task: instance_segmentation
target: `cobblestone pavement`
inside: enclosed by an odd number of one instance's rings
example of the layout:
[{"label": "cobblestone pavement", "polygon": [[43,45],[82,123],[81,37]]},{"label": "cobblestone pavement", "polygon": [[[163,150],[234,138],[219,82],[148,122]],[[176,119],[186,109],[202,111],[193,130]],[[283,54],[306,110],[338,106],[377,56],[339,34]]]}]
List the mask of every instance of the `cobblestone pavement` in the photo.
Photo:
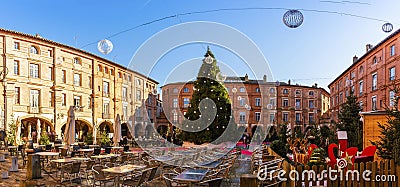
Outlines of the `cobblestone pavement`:
[{"label": "cobblestone pavement", "polygon": [[[1,179],[1,173],[10,170],[11,166],[11,157],[7,155],[5,162],[0,162],[0,187],[12,187],[17,186],[28,187],[44,186],[48,187],[69,186],[89,186],[86,180],[82,180],[81,184],[65,182],[61,184],[42,172],[42,179],[36,179],[28,181],[26,175],[26,168],[22,168],[22,161],[20,156],[18,160],[19,170],[18,172],[9,172],[9,178],[5,179]],[[232,168],[230,174],[229,180],[223,182],[222,187],[240,187],[240,176],[245,173],[249,173],[250,169],[250,158],[247,156],[241,155]],[[159,179],[145,186],[149,187],[155,187],[166,186],[163,180]],[[113,183],[109,183],[105,186],[113,186]],[[1,150],[0,154],[2,154]]]}]

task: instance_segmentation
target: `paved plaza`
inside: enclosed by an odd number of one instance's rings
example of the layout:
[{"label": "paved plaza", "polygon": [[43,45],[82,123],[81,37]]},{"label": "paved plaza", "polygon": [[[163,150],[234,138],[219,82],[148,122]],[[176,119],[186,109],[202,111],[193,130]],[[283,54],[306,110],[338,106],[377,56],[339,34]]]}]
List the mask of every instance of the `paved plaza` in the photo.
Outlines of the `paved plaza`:
[{"label": "paved plaza", "polygon": [[[42,179],[27,180],[26,172],[26,168],[22,167],[22,161],[20,156],[18,162],[19,168],[19,172],[9,172],[9,179],[0,179],[0,187],[21,186],[27,187],[42,186],[56,187],[60,186],[89,186],[86,180],[82,180],[81,184],[75,183],[71,183],[67,181],[61,184],[42,172]],[[250,156],[241,155],[234,165],[230,173],[229,181],[224,181],[222,186],[227,187],[231,186],[236,187],[240,186],[240,175],[250,172]],[[0,162],[0,170],[1,172],[10,170],[11,166],[11,157],[7,156],[4,162]],[[159,178],[150,184],[144,185],[150,187],[155,187],[166,186],[163,180]],[[108,183],[107,186],[113,186],[113,183]]]}]

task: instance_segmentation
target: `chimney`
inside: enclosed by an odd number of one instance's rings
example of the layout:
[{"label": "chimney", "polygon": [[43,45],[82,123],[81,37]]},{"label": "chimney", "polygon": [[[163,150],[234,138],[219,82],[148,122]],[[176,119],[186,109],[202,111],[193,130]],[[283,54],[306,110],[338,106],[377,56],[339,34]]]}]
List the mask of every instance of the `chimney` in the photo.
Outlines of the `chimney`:
[{"label": "chimney", "polygon": [[291,84],[291,80],[289,78],[288,82],[289,86]]},{"label": "chimney", "polygon": [[356,55],[353,57],[353,63],[357,62],[358,58]]},{"label": "chimney", "polygon": [[247,82],[248,80],[248,75],[246,74],[244,78],[244,81]]},{"label": "chimney", "polygon": [[267,81],[267,76],[265,74],[263,77],[263,82],[266,83]]},{"label": "chimney", "polygon": [[367,52],[373,48],[373,45],[371,44],[366,44],[366,52]]},{"label": "chimney", "polygon": [[314,87],[317,88],[318,86],[318,84],[316,83],[314,83]]},{"label": "chimney", "polygon": [[40,34],[36,33],[35,36],[35,37],[42,38]]}]

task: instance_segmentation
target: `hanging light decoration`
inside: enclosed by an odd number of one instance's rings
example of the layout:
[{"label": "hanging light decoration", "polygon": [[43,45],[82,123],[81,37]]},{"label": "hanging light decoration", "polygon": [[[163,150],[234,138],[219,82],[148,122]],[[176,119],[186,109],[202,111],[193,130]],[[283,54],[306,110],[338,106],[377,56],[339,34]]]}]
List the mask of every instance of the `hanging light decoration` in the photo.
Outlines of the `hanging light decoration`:
[{"label": "hanging light decoration", "polygon": [[106,39],[102,39],[104,40],[100,40],[98,43],[98,49],[101,53],[105,54],[109,54],[113,49],[113,45],[112,42]]},{"label": "hanging light decoration", "polygon": [[227,75],[221,72],[218,72],[216,76],[217,81],[222,82],[224,82],[226,79]]},{"label": "hanging light decoration", "polygon": [[393,25],[390,23],[386,23],[382,25],[382,30],[387,33],[391,32],[393,29]]},{"label": "hanging light decoration", "polygon": [[286,26],[290,28],[296,28],[300,26],[303,22],[304,18],[302,13],[298,10],[288,10],[283,16],[283,21]]},{"label": "hanging light decoration", "polygon": [[208,64],[212,64],[214,60],[213,57],[209,56],[208,56],[203,60]]}]

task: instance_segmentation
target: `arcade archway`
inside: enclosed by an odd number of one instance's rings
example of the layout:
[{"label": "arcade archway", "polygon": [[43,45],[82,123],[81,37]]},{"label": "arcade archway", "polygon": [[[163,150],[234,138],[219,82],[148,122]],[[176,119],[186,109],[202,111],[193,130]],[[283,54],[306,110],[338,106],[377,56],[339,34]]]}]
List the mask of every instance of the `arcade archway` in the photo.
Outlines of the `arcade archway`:
[{"label": "arcade archway", "polygon": [[[88,133],[92,133],[93,132],[93,128],[92,127],[89,123],[82,120],[75,120],[75,135],[77,138],[79,142],[84,141],[85,137],[87,137]],[[66,124],[64,124],[61,128],[61,131],[63,135],[64,133]]]},{"label": "arcade archway", "polygon": [[22,137],[25,137],[32,138],[33,142],[36,143],[39,141],[37,139],[39,131],[38,123],[40,123],[40,129],[41,133],[46,132],[49,136],[51,140],[54,140],[54,137],[55,133],[53,125],[47,120],[42,118],[36,117],[27,117],[29,118],[25,118],[21,119],[20,124],[21,122],[21,133]]}]

